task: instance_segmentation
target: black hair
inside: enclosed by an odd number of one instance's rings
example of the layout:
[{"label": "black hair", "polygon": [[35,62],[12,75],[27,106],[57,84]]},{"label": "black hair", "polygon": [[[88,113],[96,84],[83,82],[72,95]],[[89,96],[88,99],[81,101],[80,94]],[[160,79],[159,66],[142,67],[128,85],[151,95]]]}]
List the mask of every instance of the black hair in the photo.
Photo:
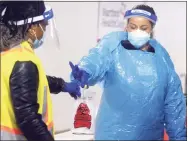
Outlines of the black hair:
[{"label": "black hair", "polygon": [[[153,8],[147,5],[143,4],[139,5],[138,5],[132,8],[132,10],[133,10],[137,9],[144,10],[151,13],[152,14],[156,16],[156,14]],[[154,24],[150,21],[152,28],[154,27]]]},{"label": "black hair", "polygon": [[[45,9],[44,1],[40,0],[41,1],[0,1],[0,25],[1,31],[0,35],[1,41],[0,47],[3,43],[2,38],[5,40],[9,40],[11,39],[14,41],[24,39],[27,32],[30,27],[34,24],[38,24],[40,22],[35,22],[28,23],[27,19],[30,18],[41,15],[44,13]],[[24,20],[25,25],[20,25],[20,26],[15,24],[14,21],[21,21],[19,20]],[[5,11],[4,15],[2,15],[4,9]],[[16,38],[18,39],[15,39]]]}]

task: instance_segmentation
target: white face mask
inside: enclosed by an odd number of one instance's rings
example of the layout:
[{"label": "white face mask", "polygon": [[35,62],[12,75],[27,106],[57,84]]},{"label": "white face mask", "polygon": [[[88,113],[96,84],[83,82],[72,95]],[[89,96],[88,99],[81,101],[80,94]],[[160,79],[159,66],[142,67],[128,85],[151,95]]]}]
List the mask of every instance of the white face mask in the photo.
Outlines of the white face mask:
[{"label": "white face mask", "polygon": [[144,31],[142,31],[138,29],[139,30],[131,31],[133,32],[128,32],[128,39],[129,41],[134,47],[139,48],[143,46],[145,44],[150,40],[150,34]]}]

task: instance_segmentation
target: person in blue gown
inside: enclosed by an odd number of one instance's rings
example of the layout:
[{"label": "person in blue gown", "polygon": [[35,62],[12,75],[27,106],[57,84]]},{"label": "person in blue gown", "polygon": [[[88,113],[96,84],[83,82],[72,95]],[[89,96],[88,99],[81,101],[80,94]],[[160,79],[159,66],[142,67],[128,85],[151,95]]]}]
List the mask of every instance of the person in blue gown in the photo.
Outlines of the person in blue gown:
[{"label": "person in blue gown", "polygon": [[127,19],[126,31],[113,32],[105,35],[97,45],[89,51],[88,55],[83,57],[77,65],[75,65],[70,61],[70,65],[72,69],[71,78],[78,80],[82,87],[86,86],[92,86],[98,83],[103,83],[103,92],[99,109],[96,121],[95,136],[95,140],[163,140],[164,133],[164,129],[166,129],[170,140],[186,140],[187,135],[186,134],[186,104],[182,89],[181,82],[176,72],[169,55],[165,49],[157,40],[152,37],[154,27],[157,21],[157,17],[153,8],[146,5],[139,5],[130,10],[126,11],[125,16]]}]

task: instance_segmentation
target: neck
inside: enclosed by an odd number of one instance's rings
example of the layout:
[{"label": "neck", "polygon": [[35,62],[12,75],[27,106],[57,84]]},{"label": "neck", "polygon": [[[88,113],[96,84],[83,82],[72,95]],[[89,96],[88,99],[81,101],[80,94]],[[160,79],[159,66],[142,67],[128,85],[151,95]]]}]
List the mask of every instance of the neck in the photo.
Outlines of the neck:
[{"label": "neck", "polygon": [[30,44],[31,48],[34,48],[33,43],[33,42],[30,38],[26,41]]},{"label": "neck", "polygon": [[149,46],[144,46],[141,50],[145,51],[148,50]]},{"label": "neck", "polygon": [[141,49],[141,50],[145,51],[149,49],[149,44],[148,43],[144,45]]}]

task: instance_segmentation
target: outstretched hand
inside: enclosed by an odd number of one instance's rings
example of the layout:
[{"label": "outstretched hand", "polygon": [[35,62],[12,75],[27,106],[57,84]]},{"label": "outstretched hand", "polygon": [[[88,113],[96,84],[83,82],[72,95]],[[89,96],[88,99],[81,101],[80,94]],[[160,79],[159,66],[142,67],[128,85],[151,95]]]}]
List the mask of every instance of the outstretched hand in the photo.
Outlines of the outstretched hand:
[{"label": "outstretched hand", "polygon": [[74,78],[75,79],[81,83],[81,87],[84,88],[86,84],[87,88],[88,86],[89,75],[86,71],[79,69],[78,65],[75,65],[71,62],[69,62],[69,64],[72,70],[72,74]]}]

